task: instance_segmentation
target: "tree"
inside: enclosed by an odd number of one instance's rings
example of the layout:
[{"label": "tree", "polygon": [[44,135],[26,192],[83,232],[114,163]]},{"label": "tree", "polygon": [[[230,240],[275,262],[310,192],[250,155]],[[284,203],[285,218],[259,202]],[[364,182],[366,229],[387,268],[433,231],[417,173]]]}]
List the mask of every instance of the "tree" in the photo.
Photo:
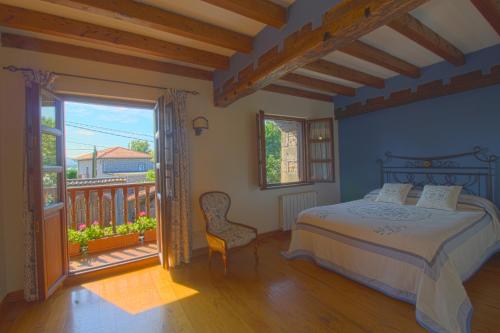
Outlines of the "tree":
[{"label": "tree", "polygon": [[267,183],[281,183],[281,132],[278,126],[272,121],[265,121],[265,129],[266,151],[266,165]]},{"label": "tree", "polygon": [[155,181],[156,177],[155,169],[151,169],[146,172],[146,180],[150,182],[151,182]]},{"label": "tree", "polygon": [[130,141],[129,145],[129,149],[139,152],[150,153],[151,151],[150,146],[148,141],[137,139],[138,140],[134,140]]},{"label": "tree", "polygon": [[[51,166],[56,165],[56,156],[57,158],[56,151],[57,146],[56,143],[56,137],[53,135],[44,133],[42,136],[42,142],[41,146],[42,152],[42,161],[43,165]],[[55,120],[51,118],[42,117],[41,121],[42,125],[47,127],[54,128],[55,126]]]},{"label": "tree", "polygon": [[66,175],[66,179],[76,179],[77,177],[77,169],[73,168],[69,168],[68,170],[67,168]]}]

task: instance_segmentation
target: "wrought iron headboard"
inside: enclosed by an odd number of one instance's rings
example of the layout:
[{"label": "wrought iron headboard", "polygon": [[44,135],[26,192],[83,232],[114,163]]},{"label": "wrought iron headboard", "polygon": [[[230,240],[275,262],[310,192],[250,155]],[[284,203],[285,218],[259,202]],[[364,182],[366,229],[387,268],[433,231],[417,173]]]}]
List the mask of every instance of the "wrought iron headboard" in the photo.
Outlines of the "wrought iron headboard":
[{"label": "wrought iron headboard", "polygon": [[458,154],[430,157],[414,157],[394,155],[390,152],[385,152],[385,158],[376,160],[380,166],[380,178],[381,186],[386,182],[409,183],[413,184],[415,188],[420,189],[427,184],[436,185],[459,185],[463,187],[463,192],[469,194],[481,196],[493,201],[494,193],[495,163],[497,156],[492,154],[488,154],[486,149],[478,147],[474,147],[472,151]]}]

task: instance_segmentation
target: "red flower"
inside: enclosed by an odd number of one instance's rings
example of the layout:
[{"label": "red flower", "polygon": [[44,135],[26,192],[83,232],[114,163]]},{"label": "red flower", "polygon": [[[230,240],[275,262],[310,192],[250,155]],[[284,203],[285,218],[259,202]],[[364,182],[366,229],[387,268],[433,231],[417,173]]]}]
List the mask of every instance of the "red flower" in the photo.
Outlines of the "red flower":
[{"label": "red flower", "polygon": [[78,226],[78,230],[81,231],[85,230],[86,229],[86,225],[85,224],[81,224]]},{"label": "red flower", "polygon": [[139,213],[139,217],[145,217],[146,216],[146,212],[142,211]]},{"label": "red flower", "polygon": [[92,225],[95,226],[99,226],[99,222],[97,220],[93,222]]},{"label": "red flower", "polygon": [[132,225],[134,223],[130,221],[127,222],[128,225]]}]

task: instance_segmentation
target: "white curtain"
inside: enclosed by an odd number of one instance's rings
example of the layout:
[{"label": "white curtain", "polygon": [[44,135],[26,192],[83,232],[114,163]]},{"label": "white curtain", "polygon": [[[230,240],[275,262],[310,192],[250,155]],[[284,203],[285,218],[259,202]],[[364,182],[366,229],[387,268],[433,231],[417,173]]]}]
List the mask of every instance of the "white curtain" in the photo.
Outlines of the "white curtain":
[{"label": "white curtain", "polygon": [[173,188],[171,216],[166,231],[169,240],[168,247],[168,263],[169,267],[174,267],[182,263],[189,263],[191,256],[192,239],[191,208],[190,170],[189,161],[189,149],[187,131],[189,130],[187,126],[186,92],[173,89],[167,89],[165,96],[166,110],[171,104],[172,110],[173,122],[172,126],[174,146],[173,147],[173,157],[172,188]]}]

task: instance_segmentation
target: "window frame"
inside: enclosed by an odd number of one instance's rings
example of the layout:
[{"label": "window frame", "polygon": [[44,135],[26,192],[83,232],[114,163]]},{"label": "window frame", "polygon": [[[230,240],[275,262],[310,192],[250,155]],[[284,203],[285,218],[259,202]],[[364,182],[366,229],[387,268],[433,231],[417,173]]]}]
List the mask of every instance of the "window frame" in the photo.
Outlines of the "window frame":
[{"label": "window frame", "polygon": [[[334,127],[333,118],[327,117],[309,119],[305,118],[264,113],[264,111],[259,111],[256,117],[257,121],[257,140],[258,174],[259,186],[261,190],[265,190],[283,188],[312,185],[316,183],[335,183],[335,162]],[[302,145],[302,158],[298,168],[302,168],[302,180],[298,182],[271,184],[267,183],[267,164],[265,130],[265,120],[272,119],[290,121],[297,121],[301,123],[303,136]],[[310,127],[313,122],[322,122],[320,121],[328,122],[328,128],[330,135],[330,140],[331,158],[330,165],[332,178],[327,180],[311,180],[311,166],[313,161],[309,151],[313,141],[310,137]]]},{"label": "window frame", "polygon": [[[261,111],[257,114],[258,146],[258,172],[260,189],[262,190],[291,187],[309,185],[313,184],[309,180],[309,174],[307,156],[308,158],[307,131],[307,118],[287,116],[272,114],[268,114]],[[297,182],[270,184],[267,181],[267,167],[265,129],[265,119],[291,121],[295,121],[300,123],[302,130],[302,153],[301,164],[299,161],[299,170],[302,170],[301,175],[301,180]]]},{"label": "window frame", "polygon": [[[307,120],[307,139],[308,153],[307,160],[309,173],[307,178],[313,183],[335,183],[336,179],[335,164],[335,148],[334,125],[333,118],[329,117],[325,117],[321,118],[315,118]],[[324,163],[329,163],[332,177],[331,180],[311,180],[312,176],[311,177],[312,163],[318,162],[311,157],[310,148],[316,141],[310,137],[311,125],[315,122],[328,122],[328,128],[330,135],[329,141],[323,140],[320,142],[330,142],[330,147],[331,157],[330,161],[325,160]]]}]

